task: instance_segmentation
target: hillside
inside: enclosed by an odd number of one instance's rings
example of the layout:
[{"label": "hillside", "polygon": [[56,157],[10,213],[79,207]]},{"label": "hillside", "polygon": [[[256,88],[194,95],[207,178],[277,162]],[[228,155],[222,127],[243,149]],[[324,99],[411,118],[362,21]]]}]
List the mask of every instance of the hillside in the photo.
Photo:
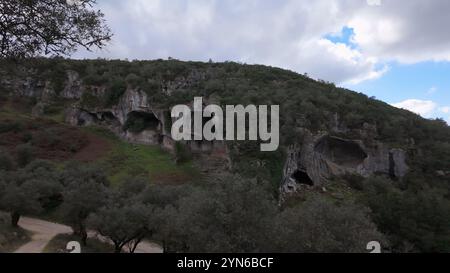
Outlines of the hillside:
[{"label": "hillside", "polygon": [[[33,59],[21,64],[1,62],[0,105],[3,109],[15,101],[32,120],[37,117],[51,123],[42,125],[53,131],[45,133],[62,138],[59,143],[64,147],[71,145],[74,153],[82,148],[90,134],[110,138],[106,150],[116,146],[117,137],[146,151],[137,160],[148,160],[149,171],[157,174],[150,178],[169,182],[176,178],[184,180],[194,172],[189,164],[191,156],[201,165],[203,173],[212,179],[225,177],[230,173],[266,183],[272,194],[287,207],[295,206],[302,201],[318,194],[327,199],[363,204],[372,210],[371,217],[379,229],[388,236],[394,249],[401,252],[411,242],[416,250],[424,251],[449,249],[445,242],[450,242],[448,215],[450,194],[450,128],[443,120],[426,120],[411,112],[395,108],[376,99],[289,71],[270,67],[232,63],[215,63],[183,62],[176,60],[137,61],[44,59]],[[259,144],[255,142],[192,142],[176,143],[170,137],[170,108],[177,104],[190,104],[195,96],[202,96],[207,102],[222,105],[280,105],[280,131],[281,145],[278,151],[270,153],[259,152]],[[131,166],[135,160],[124,161],[116,156],[110,156],[116,165],[107,165],[100,154],[91,162],[100,162],[115,172],[111,176],[112,181],[121,180],[127,175],[140,172],[140,166]],[[5,129],[11,123],[2,123],[7,135],[2,134],[2,146],[8,147],[4,140],[15,141],[13,129]],[[159,154],[155,146],[170,152],[176,157],[173,162],[167,161],[167,154]],[[57,148],[59,154],[49,159],[65,159],[69,156]],[[79,136],[65,131],[84,127]],[[115,148],[120,150],[119,155],[127,154],[130,148]],[[430,242],[423,242],[424,234],[434,237]],[[437,219],[427,217],[433,209]],[[414,228],[409,227],[410,220],[419,224]],[[48,144],[36,143],[45,150]],[[44,152],[41,158],[48,159]],[[105,129],[115,134],[105,133]],[[392,219],[405,219],[399,222]]]}]

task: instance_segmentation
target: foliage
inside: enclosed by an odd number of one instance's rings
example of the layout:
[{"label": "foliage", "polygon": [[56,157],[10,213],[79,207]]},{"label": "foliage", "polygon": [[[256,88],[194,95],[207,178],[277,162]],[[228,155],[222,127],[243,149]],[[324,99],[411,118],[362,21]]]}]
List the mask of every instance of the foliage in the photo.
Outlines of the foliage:
[{"label": "foliage", "polygon": [[95,4],[95,0],[61,1],[54,1],[46,0],[38,1],[16,0],[3,0],[0,4],[0,14],[2,14],[0,28],[0,35],[2,38],[0,49],[0,57],[17,58],[35,56],[39,54],[47,55],[52,53],[58,55],[66,55],[73,52],[79,47],[83,47],[87,49],[94,47],[103,48],[112,35],[109,29],[105,24],[102,13],[91,9],[92,5]]},{"label": "foliage", "polygon": [[16,147],[17,161],[19,167],[24,167],[31,162],[34,157],[34,151],[32,146],[28,144],[23,144]]},{"label": "foliage", "polygon": [[109,182],[104,174],[101,170],[91,166],[83,166],[68,164],[61,175],[61,180],[64,187],[63,194],[63,199],[62,210],[65,218],[69,223],[73,229],[75,234],[79,235],[83,243],[86,244],[87,237],[86,220],[90,214],[96,211],[105,204],[106,204],[108,196],[108,188]]},{"label": "foliage", "polygon": [[116,253],[120,253],[126,245],[133,242],[133,246],[131,248],[131,252],[133,252],[142,239],[148,234],[148,223],[152,209],[136,202],[126,202],[125,204],[119,205],[113,202],[111,202],[106,205],[90,216],[88,221],[90,226],[100,234],[109,239],[114,243]]},{"label": "foliage", "polygon": [[446,192],[431,188],[420,179],[408,178],[410,180],[403,182],[409,187],[403,190],[391,185],[391,181],[381,178],[373,178],[366,182],[370,186],[367,190],[364,199],[373,212],[374,221],[383,233],[388,234],[392,243],[393,251],[400,252],[414,251],[429,252],[449,252],[450,240],[450,202],[448,199],[448,191]]},{"label": "foliage", "polygon": [[365,252],[367,243],[371,241],[379,241],[383,246],[387,245],[385,238],[377,229],[376,225],[370,220],[369,211],[363,207],[347,202],[336,204],[326,199],[314,197],[308,200],[302,204],[292,208],[288,208],[277,216],[274,221],[277,226],[273,241],[276,252],[303,253],[360,253]]},{"label": "foliage", "polygon": [[23,125],[19,122],[9,121],[0,121],[0,133],[2,133],[15,132],[15,133],[19,132],[23,129]]},{"label": "foliage", "polygon": [[[271,238],[267,237],[266,227],[270,226],[270,222],[276,211],[276,203],[260,184],[251,180],[243,180],[237,177],[230,177],[223,181],[215,181],[208,189],[191,189],[186,196],[180,198],[176,205],[163,208],[161,212],[164,216],[161,226],[156,235],[165,243],[166,250],[172,251],[195,252],[254,252],[263,251],[263,245]],[[172,215],[169,218],[166,214]]]},{"label": "foliage", "polygon": [[12,171],[14,167],[14,163],[12,158],[6,153],[0,150],[0,171]]},{"label": "foliage", "polygon": [[58,181],[55,175],[56,173],[52,164],[44,161],[34,161],[25,168],[14,172],[9,172],[3,179],[3,183],[1,182],[3,189],[0,195],[0,208],[3,210],[11,213],[11,223],[13,227],[17,227],[21,215],[37,213],[43,209],[50,199],[59,193],[61,189]]}]

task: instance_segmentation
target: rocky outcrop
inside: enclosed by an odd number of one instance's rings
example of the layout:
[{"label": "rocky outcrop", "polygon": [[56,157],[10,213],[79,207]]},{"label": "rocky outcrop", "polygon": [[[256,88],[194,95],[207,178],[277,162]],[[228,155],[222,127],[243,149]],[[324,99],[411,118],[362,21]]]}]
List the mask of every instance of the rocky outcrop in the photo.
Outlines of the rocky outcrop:
[{"label": "rocky outcrop", "polygon": [[83,85],[78,73],[74,71],[70,70],[68,71],[67,72],[67,77],[66,81],[65,86],[60,95],[61,97],[69,99],[79,99],[83,96],[84,89]]},{"label": "rocky outcrop", "polygon": [[[65,116],[66,122],[75,126],[82,126],[99,125],[107,128],[123,139],[129,142],[150,145],[159,145],[168,150],[174,150],[175,143],[171,137],[171,132],[172,120],[170,116],[170,110],[157,108],[150,104],[146,93],[138,89],[128,88],[119,100],[117,104],[108,108],[96,107],[92,108],[84,106],[80,103],[76,103],[66,111]],[[226,158],[228,156],[225,142],[221,141],[216,142],[198,141],[186,141],[184,144],[194,153],[210,153],[220,157]],[[138,132],[134,132],[123,128],[129,119],[137,118],[137,116],[144,119],[149,123],[147,128]],[[100,89],[90,94],[101,97],[103,93]],[[71,95],[78,92],[73,93],[73,88]]]},{"label": "rocky outcrop", "polygon": [[284,169],[283,178],[281,185],[281,194],[287,194],[299,191],[304,187],[324,187],[331,178],[348,174],[357,174],[366,177],[376,174],[384,174],[396,179],[400,179],[405,176],[408,171],[408,167],[406,163],[406,152],[400,149],[391,149],[381,143],[377,142],[370,146],[365,145],[362,140],[353,140],[340,138],[323,133],[315,135],[307,130],[303,129],[298,133],[301,137],[298,143],[289,147],[287,153],[287,158]]},{"label": "rocky outcrop", "polygon": [[[109,108],[97,107],[92,108],[80,105],[82,103],[77,103],[65,112],[66,122],[76,126],[100,125],[108,128],[126,141],[137,143],[153,145],[157,145],[161,143],[161,138],[164,133],[162,120],[166,122],[161,110],[155,109],[149,104],[146,93],[136,89],[128,88],[127,89],[117,104]],[[155,126],[151,128],[146,128],[139,132],[133,132],[123,129],[131,114],[140,113],[148,116],[154,119]],[[98,90],[97,96],[101,96],[103,92]]]}]

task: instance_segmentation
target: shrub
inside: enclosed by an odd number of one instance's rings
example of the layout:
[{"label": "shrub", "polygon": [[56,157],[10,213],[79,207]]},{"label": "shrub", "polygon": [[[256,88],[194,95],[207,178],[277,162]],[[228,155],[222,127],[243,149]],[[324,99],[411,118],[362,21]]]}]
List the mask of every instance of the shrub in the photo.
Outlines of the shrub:
[{"label": "shrub", "polygon": [[13,169],[14,165],[12,158],[7,154],[4,152],[0,151],[0,171],[10,171]]},{"label": "shrub", "polygon": [[189,161],[190,160],[192,156],[190,152],[187,147],[183,144],[179,142],[176,142],[175,144],[174,151],[175,157],[175,161],[177,164]]},{"label": "shrub", "polygon": [[33,138],[33,137],[32,133],[28,132],[24,132],[22,136],[22,141],[26,143],[30,142]]},{"label": "shrub", "polygon": [[33,159],[34,155],[33,147],[31,145],[27,144],[25,144],[17,146],[16,150],[17,158],[17,163],[19,166],[20,167],[24,167],[30,163]]},{"label": "shrub", "polygon": [[356,174],[344,174],[346,175],[342,176],[342,180],[343,178],[351,188],[359,191],[363,191],[365,187],[365,181],[364,177],[361,176]]},{"label": "shrub", "polygon": [[[403,191],[393,186],[391,182],[385,179],[379,178],[371,178],[366,185],[370,186],[365,192],[364,200],[373,212],[373,219],[383,233],[388,234],[393,245],[393,252],[417,251],[426,252],[450,252],[450,246],[450,201],[445,197],[446,191],[440,191],[436,189],[431,189],[422,181],[404,181],[410,187]],[[410,184],[419,184],[414,186]],[[405,249],[407,245],[409,249]]]},{"label": "shrub", "polygon": [[7,121],[3,121],[1,122],[0,123],[0,133],[3,133],[12,132],[16,133],[22,130],[23,129],[23,125],[19,122]]},{"label": "shrub", "polygon": [[121,78],[116,78],[114,79],[113,79],[108,88],[106,94],[105,102],[106,106],[111,106],[117,104],[122,95],[125,93],[127,87],[125,81]]}]

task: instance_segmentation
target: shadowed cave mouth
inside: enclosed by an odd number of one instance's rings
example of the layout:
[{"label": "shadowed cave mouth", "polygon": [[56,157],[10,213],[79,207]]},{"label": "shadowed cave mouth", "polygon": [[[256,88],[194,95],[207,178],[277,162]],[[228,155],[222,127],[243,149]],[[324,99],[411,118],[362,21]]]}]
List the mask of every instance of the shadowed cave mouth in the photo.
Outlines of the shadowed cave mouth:
[{"label": "shadowed cave mouth", "polygon": [[322,154],[329,160],[341,166],[356,168],[358,165],[362,164],[367,157],[368,156],[360,146],[359,144],[354,142],[355,141],[340,139],[341,138],[327,136],[323,138],[317,143],[315,147],[315,151]]},{"label": "shadowed cave mouth", "polygon": [[109,122],[113,122],[118,121],[116,117],[115,117],[113,113],[109,112],[102,112],[101,114],[100,112],[101,120]]},{"label": "shadowed cave mouth", "polygon": [[291,178],[294,179],[297,184],[307,185],[310,186],[314,186],[314,183],[307,173],[305,171],[297,170],[292,174]]},{"label": "shadowed cave mouth", "polygon": [[113,113],[109,112],[102,112],[97,115],[97,123],[100,123],[108,125],[119,126],[120,124],[119,120],[115,117]]},{"label": "shadowed cave mouth", "polygon": [[130,112],[127,116],[127,119],[123,128],[124,131],[129,131],[133,133],[139,133],[145,130],[151,130],[155,131],[158,130],[158,127],[160,123],[159,119],[152,113],[133,111],[134,112]]}]

